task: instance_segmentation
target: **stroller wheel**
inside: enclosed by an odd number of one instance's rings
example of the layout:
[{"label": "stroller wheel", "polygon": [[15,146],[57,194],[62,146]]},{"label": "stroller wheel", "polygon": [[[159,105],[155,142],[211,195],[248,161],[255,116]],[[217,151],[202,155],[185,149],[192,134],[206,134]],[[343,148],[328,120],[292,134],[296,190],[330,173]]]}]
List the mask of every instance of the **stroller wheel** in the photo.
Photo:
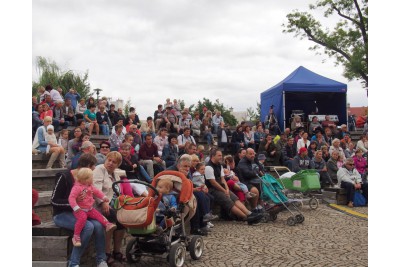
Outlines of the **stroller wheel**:
[{"label": "stroller wheel", "polygon": [[294,226],[296,224],[296,220],[295,217],[289,217],[287,220],[287,224],[290,226]]},{"label": "stroller wheel", "polygon": [[189,249],[190,255],[193,260],[199,260],[202,255],[204,248],[204,244],[203,240],[201,236],[193,236],[189,244]]},{"label": "stroller wheel", "polygon": [[315,196],[313,196],[309,201],[309,205],[312,210],[314,210],[318,208],[319,204],[319,203]]},{"label": "stroller wheel", "polygon": [[274,221],[277,219],[277,214],[272,214],[271,216],[271,220]]},{"label": "stroller wheel", "polygon": [[177,243],[173,245],[170,250],[168,259],[169,261],[169,265],[172,267],[180,267],[184,265],[185,258],[186,254],[186,248],[181,243]]},{"label": "stroller wheel", "polygon": [[298,214],[295,216],[296,222],[297,223],[303,223],[305,218],[302,214]]},{"label": "stroller wheel", "polygon": [[130,263],[136,263],[140,261],[141,255],[138,255],[139,249],[136,238],[130,241],[129,242],[126,247],[126,254],[127,262]]},{"label": "stroller wheel", "polygon": [[272,220],[271,216],[267,211],[264,215],[263,219],[261,220],[265,223],[266,223]]}]

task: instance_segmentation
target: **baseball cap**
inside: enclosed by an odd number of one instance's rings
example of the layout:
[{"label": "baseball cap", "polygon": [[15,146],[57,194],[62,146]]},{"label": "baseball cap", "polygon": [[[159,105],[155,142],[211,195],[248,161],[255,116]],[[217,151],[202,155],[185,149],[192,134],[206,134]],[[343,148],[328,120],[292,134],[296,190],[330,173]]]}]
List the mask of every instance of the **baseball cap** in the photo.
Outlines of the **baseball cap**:
[{"label": "baseball cap", "polygon": [[299,154],[304,153],[302,152],[307,152],[307,148],[303,147],[302,146],[299,150]]}]

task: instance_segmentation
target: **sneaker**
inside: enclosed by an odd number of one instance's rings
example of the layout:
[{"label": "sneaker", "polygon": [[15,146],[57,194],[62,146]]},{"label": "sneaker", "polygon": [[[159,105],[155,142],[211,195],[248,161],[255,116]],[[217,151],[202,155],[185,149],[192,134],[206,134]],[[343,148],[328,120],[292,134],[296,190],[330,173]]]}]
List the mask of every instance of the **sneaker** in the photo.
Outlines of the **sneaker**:
[{"label": "sneaker", "polygon": [[260,222],[263,217],[263,214],[259,213],[256,213],[252,212],[252,213],[248,215],[246,220],[248,223],[249,224],[254,224]]},{"label": "sneaker", "polygon": [[212,230],[210,227],[206,226],[199,229],[206,232],[211,232]]},{"label": "sneaker", "polygon": [[108,267],[107,263],[104,261],[100,262],[97,266],[98,267]]},{"label": "sneaker", "polygon": [[209,213],[203,216],[203,222],[206,222],[211,221],[217,219],[218,219],[218,215],[213,215],[210,213]]},{"label": "sneaker", "polygon": [[207,222],[207,226],[210,226],[208,227],[213,228],[214,226],[215,225],[210,222]]},{"label": "sneaker", "polygon": [[200,230],[202,229],[192,229],[190,232],[191,235],[195,235],[206,236],[208,235],[208,232],[206,231]]},{"label": "sneaker", "polygon": [[80,247],[81,245],[80,236],[74,235],[72,239],[72,242],[75,247]]},{"label": "sneaker", "polygon": [[116,229],[118,227],[116,225],[112,223],[108,223],[106,226],[106,232],[112,231]]},{"label": "sneaker", "polygon": [[252,192],[248,191],[245,195],[246,195],[246,198],[252,198],[257,197],[255,196],[257,195]]}]

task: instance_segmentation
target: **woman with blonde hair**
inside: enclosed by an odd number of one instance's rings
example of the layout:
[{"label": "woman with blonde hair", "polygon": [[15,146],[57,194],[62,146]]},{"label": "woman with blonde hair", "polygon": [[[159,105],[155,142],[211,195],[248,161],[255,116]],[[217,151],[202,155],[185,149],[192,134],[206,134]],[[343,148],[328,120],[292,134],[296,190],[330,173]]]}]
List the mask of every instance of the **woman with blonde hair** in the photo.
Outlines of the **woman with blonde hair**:
[{"label": "woman with blonde hair", "polygon": [[64,148],[59,146],[56,142],[50,142],[52,141],[47,142],[45,136],[46,135],[48,126],[52,124],[52,117],[46,116],[43,121],[43,125],[38,128],[35,135],[32,146],[32,151],[39,151],[43,154],[45,154],[47,149],[48,144],[50,146],[48,154],[51,156],[45,169],[51,169],[55,161],[58,159],[61,168],[65,168],[65,153]]}]

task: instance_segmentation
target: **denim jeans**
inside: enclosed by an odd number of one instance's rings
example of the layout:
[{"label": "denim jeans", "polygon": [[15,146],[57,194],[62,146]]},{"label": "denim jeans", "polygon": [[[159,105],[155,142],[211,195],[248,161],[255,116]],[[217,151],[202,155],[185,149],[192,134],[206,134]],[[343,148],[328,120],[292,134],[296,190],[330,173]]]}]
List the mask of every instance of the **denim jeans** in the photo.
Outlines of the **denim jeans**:
[{"label": "denim jeans", "polygon": [[147,182],[151,183],[152,181],[152,179],[146,171],[144,167],[140,165],[139,167],[140,173],[145,179]]},{"label": "denim jeans", "polygon": [[[103,226],[97,220],[88,219],[81,233],[81,239],[82,247],[73,247],[69,262],[69,267],[76,266],[80,264],[80,259],[85,250],[89,243],[92,235],[94,232],[95,239],[94,241],[96,253],[96,263],[98,264],[103,261],[106,261],[105,248],[105,231]],[[76,219],[72,212],[64,212],[53,217],[54,222],[57,226],[71,230],[74,230]]]},{"label": "denim jeans", "polygon": [[99,124],[101,131],[103,134],[103,135],[108,136],[110,135],[109,130],[109,125],[107,124]]},{"label": "denim jeans", "polygon": [[209,146],[212,145],[212,141],[213,137],[211,133],[207,132],[209,133],[205,133],[204,135],[204,139],[206,139]]}]

